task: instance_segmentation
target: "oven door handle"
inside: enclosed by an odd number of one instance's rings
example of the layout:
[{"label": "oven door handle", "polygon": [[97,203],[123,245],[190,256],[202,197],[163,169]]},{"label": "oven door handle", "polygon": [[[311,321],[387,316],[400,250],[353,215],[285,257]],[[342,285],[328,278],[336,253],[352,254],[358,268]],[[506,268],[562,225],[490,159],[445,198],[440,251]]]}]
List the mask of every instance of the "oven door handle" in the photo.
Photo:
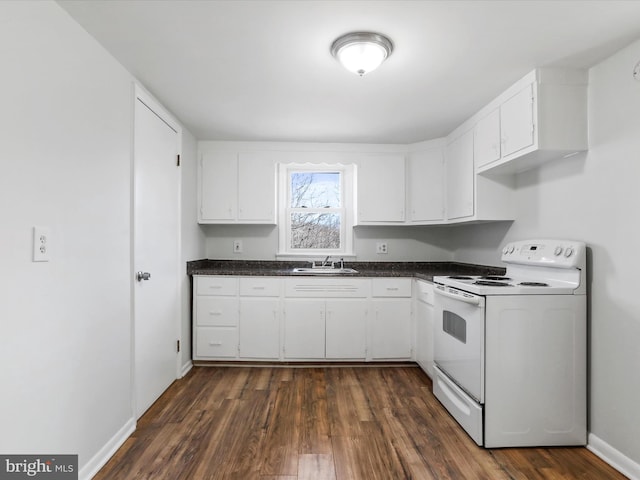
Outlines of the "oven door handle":
[{"label": "oven door handle", "polygon": [[434,292],[440,295],[459,301],[474,305],[480,306],[481,301],[481,297],[475,296],[469,296],[451,293],[445,290],[442,290],[436,287],[434,290]]}]

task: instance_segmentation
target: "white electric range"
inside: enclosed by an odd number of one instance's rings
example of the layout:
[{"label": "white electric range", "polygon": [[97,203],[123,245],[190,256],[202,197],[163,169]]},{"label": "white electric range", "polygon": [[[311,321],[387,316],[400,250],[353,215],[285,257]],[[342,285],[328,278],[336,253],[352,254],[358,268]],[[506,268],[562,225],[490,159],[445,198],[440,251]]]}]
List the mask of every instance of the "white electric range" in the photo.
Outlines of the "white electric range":
[{"label": "white electric range", "polygon": [[501,259],[507,264],[505,276],[434,276],[435,307],[434,356],[435,367],[434,394],[478,444],[487,447],[586,445],[586,245],[577,241],[536,239],[511,243],[504,247]]}]

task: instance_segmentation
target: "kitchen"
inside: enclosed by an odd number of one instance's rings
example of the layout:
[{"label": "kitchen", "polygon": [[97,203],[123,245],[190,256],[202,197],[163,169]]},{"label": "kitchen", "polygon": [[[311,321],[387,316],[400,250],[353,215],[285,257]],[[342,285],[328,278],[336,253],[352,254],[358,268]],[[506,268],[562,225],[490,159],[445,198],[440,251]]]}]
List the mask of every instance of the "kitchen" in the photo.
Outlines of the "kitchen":
[{"label": "kitchen", "polygon": [[[131,424],[131,226],[131,83],[139,73],[127,71],[54,2],[2,2],[3,57],[7,74],[3,76],[3,136],[2,213],[3,264],[1,308],[3,348],[3,387],[1,452],[79,452],[81,473],[86,475],[117,446],[112,439],[122,437]],[[632,72],[640,57],[637,31],[589,69],[589,151],[518,174],[514,200],[517,221],[441,227],[358,227],[353,238],[359,261],[380,261],[375,245],[381,238],[388,243],[390,261],[450,261],[499,266],[501,246],[510,241],[543,236],[578,239],[587,242],[590,297],[590,444],[634,478],[640,476],[640,427],[636,410],[640,394],[637,379],[640,304],[631,290],[638,254],[635,247],[640,233],[635,223],[638,135],[638,84]],[[207,138],[184,132],[182,158],[182,262],[200,258],[236,258],[230,248],[233,239],[244,239],[244,259],[262,259],[276,250],[273,228],[239,225],[222,229],[197,225],[195,194],[198,140]],[[53,236],[52,261],[44,265],[31,262],[31,230],[34,225],[49,225]],[[181,285],[183,319],[189,316],[188,277]],[[637,24],[635,2],[621,2],[629,7],[628,22]],[[191,352],[183,348],[182,364],[188,363]],[[529,71],[525,70],[504,83],[508,85]],[[496,89],[478,107],[500,93]],[[453,128],[467,117],[449,121]],[[424,136],[423,141],[443,135]]]}]

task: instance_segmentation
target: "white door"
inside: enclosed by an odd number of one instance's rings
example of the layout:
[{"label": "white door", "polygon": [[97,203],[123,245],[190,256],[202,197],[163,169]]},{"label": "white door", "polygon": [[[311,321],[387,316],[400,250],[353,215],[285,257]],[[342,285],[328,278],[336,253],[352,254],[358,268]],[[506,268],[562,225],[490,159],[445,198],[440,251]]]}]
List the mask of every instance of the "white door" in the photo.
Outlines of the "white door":
[{"label": "white door", "polygon": [[[177,157],[180,148],[178,131],[160,116],[165,112],[145,97],[143,102],[137,94],[135,106],[134,142],[134,357],[135,410],[138,419],[177,377],[177,344],[179,328],[179,297],[178,278],[179,256],[179,173]],[[150,278],[138,280],[138,272],[148,273]]]}]

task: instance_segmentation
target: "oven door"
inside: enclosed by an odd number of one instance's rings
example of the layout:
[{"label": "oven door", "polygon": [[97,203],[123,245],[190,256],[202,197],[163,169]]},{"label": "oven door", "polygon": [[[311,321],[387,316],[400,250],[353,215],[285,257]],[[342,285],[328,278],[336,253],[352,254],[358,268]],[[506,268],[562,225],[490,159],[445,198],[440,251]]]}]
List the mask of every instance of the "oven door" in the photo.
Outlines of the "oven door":
[{"label": "oven door", "polygon": [[435,309],[434,336],[434,363],[463,390],[478,402],[484,405],[484,347],[485,317],[485,298],[455,288],[435,283],[434,293]]}]

